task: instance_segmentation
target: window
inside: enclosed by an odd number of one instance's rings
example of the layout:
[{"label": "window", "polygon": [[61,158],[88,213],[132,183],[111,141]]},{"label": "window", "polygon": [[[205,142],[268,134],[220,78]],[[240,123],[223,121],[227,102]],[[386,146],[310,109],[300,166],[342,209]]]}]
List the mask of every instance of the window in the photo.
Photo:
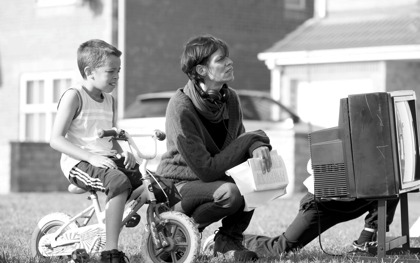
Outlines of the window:
[{"label": "window", "polygon": [[79,3],[80,2],[82,1],[78,0],[35,0],[37,6],[42,7],[52,7],[59,6],[74,5]]},{"label": "window", "polygon": [[49,141],[52,126],[56,112],[58,102],[62,93],[69,87],[70,87],[74,80],[74,74],[70,72],[62,72],[58,73],[48,73],[26,74],[22,76],[20,88],[20,132],[19,137],[21,141],[27,141],[44,142]]},{"label": "window", "polygon": [[128,108],[126,111],[125,118],[142,118],[161,117],[165,117],[167,105],[169,101],[170,97],[162,97],[160,98],[156,98],[138,99],[132,104]]},{"label": "window", "polygon": [[305,10],[306,6],[306,0],[285,0],[285,5],[286,9],[293,10]]}]

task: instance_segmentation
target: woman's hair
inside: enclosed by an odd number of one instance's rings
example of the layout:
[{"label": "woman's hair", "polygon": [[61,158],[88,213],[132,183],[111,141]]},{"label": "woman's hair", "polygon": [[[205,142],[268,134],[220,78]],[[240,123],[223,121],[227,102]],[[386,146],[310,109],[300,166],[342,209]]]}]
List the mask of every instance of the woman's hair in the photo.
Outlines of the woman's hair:
[{"label": "woman's hair", "polygon": [[83,78],[86,79],[86,75],[84,71],[85,67],[89,67],[93,69],[100,67],[105,63],[106,59],[112,55],[119,57],[121,56],[122,52],[115,47],[102,40],[96,39],[92,39],[81,44],[77,51],[77,62],[79,70]]},{"label": "woman's hair", "polygon": [[213,36],[208,34],[206,35],[198,36],[192,38],[185,44],[180,63],[182,71],[192,80],[199,82],[202,82],[202,76],[196,72],[196,65],[206,65],[210,56],[219,49],[220,49],[225,56],[229,56],[229,49],[227,45],[224,41]]}]

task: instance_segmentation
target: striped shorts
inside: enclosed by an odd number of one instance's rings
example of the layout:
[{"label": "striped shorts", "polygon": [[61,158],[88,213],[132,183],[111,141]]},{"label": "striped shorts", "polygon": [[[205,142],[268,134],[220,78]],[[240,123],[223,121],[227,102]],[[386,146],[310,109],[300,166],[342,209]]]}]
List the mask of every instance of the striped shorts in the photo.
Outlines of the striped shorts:
[{"label": "striped shorts", "polygon": [[102,168],[96,167],[85,161],[82,161],[73,167],[69,175],[69,181],[73,184],[85,190],[89,191],[93,190],[103,192],[107,195],[107,201],[120,194],[128,190],[130,196],[133,190],[140,186],[142,184],[141,177],[142,177],[137,164],[133,170],[127,170],[124,166],[124,158],[117,159],[113,157],[111,159],[115,162],[119,169]]}]

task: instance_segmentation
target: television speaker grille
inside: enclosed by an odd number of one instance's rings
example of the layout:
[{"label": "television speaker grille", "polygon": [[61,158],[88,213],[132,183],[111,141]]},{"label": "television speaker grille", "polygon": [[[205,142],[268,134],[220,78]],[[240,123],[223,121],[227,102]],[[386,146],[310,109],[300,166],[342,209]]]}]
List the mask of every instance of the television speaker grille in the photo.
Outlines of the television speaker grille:
[{"label": "television speaker grille", "polygon": [[348,188],[346,176],[346,169],[344,163],[338,163],[336,164],[332,164],[312,165],[314,173],[314,185],[315,195],[320,198],[345,197],[348,195]]}]

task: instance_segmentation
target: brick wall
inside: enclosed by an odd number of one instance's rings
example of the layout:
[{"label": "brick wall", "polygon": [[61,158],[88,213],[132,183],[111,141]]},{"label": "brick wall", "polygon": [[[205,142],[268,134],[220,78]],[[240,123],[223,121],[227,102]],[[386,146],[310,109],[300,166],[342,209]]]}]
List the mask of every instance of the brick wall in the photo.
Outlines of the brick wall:
[{"label": "brick wall", "polygon": [[270,87],[270,73],[265,64],[257,59],[257,54],[269,48],[313,15],[313,1],[307,1],[306,9],[298,11],[286,10],[284,6],[284,1],[276,0],[211,0],[184,0],[180,1],[164,0],[157,1],[143,0],[128,0],[127,4],[126,37],[126,74],[127,78],[125,100],[127,105],[139,94],[156,91],[174,90],[185,85],[187,78],[180,69],[179,60],[184,43],[191,37],[199,34],[210,33],[226,41],[230,48],[230,55],[233,60],[235,69],[235,79],[231,86],[237,89],[253,89],[269,91]]},{"label": "brick wall", "polygon": [[20,83],[22,75],[26,73],[39,73],[65,71],[77,71],[76,52],[78,45],[88,39],[94,38],[109,39],[111,34],[110,29],[108,0],[104,1],[94,1],[97,5],[82,4],[82,0],[78,4],[50,7],[41,7],[37,5],[38,1],[16,0],[2,0],[0,14],[0,123],[6,127],[0,129],[0,157],[2,161],[0,167],[0,194],[10,192],[9,182],[17,180],[11,177],[11,171],[18,169],[11,162],[11,142],[19,140],[20,131],[25,128],[19,124],[20,97]]},{"label": "brick wall", "polygon": [[47,143],[11,142],[11,164],[12,168],[11,173],[11,192],[35,192],[58,191],[66,191],[67,187],[69,184],[60,169],[60,153],[54,150]]}]

